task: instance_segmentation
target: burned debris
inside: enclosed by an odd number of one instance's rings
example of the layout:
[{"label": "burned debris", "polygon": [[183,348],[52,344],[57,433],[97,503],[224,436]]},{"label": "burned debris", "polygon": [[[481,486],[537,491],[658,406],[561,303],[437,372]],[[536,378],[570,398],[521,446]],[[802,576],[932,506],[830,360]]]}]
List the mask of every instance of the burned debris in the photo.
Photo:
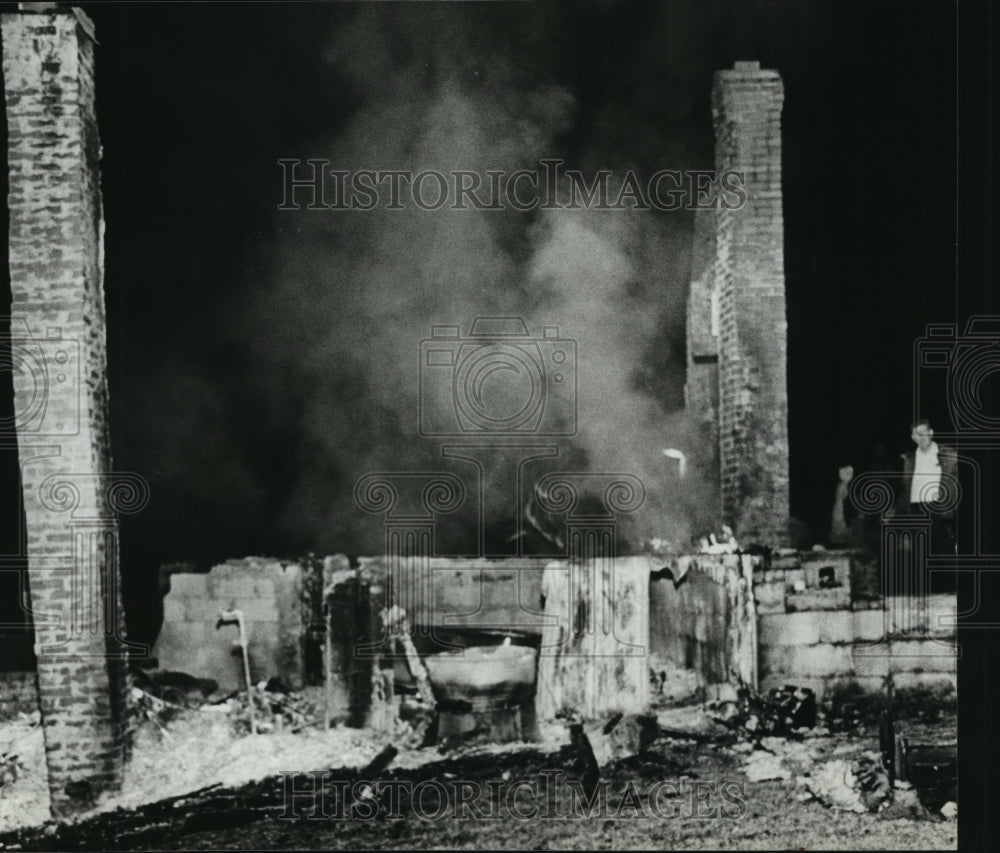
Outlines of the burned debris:
[{"label": "burned debris", "polygon": [[[954,655],[931,652],[954,641],[954,598],[930,598],[918,624],[899,625],[889,597],[858,593],[859,556],[851,551],[801,552],[790,545],[780,120],[784,87],[777,72],[743,60],[716,75],[712,101],[718,167],[747,174],[747,205],[738,218],[726,208],[698,211],[688,317],[688,408],[710,443],[708,474],[722,489],[719,526],[687,548],[655,535],[641,554],[625,554],[612,503],[624,514],[639,506],[646,489],[636,476],[585,471],[539,482],[528,496],[514,533],[500,538],[517,553],[488,559],[485,531],[476,558],[444,558],[433,553],[434,516],[388,521],[385,553],[370,558],[232,559],[205,572],[163,567],[163,624],[150,655],[124,638],[115,519],[145,499],[140,487],[123,499],[122,479],[110,480],[103,314],[99,153],[93,95],[94,30],[81,12],[47,5],[28,14],[4,15],[4,54],[11,153],[27,167],[11,177],[11,266],[16,318],[29,336],[54,316],[81,342],[79,370],[90,421],[71,424],[61,454],[40,454],[45,432],[19,434],[26,503],[31,605],[41,613],[75,606],[73,585],[46,575],[65,541],[85,542],[78,556],[100,587],[87,623],[111,627],[107,636],[46,622],[36,624],[36,646],[69,654],[38,655],[36,709],[14,715],[14,740],[0,739],[0,804],[17,804],[31,791],[45,790],[45,814],[89,816],[76,824],[0,836],[5,847],[153,844],[166,826],[176,835],[268,822],[291,811],[286,776],[290,768],[317,774],[320,794],[334,768],[351,790],[338,801],[342,810],[383,807],[382,784],[448,780],[518,783],[530,775],[565,775],[572,803],[594,800],[637,770],[645,788],[628,778],[613,818],[656,806],[655,786],[696,781],[703,755],[750,783],[785,783],[798,798],[856,814],[881,813],[923,791],[908,815],[955,814],[952,752],[903,733],[898,720],[884,716],[880,753],[836,741],[834,727],[858,732],[864,720],[823,703],[844,682],[871,692],[954,684]],[[52,176],[58,175],[57,223],[87,222],[86,238],[51,263],[39,264],[33,248]],[[67,110],[40,79],[39,53],[79,70]],[[37,162],[27,152],[38,129],[59,142],[58,164]],[[665,448],[681,481],[690,482],[689,451]],[[72,420],[77,397],[55,394],[49,411]],[[40,815],[10,809],[0,831]],[[728,787],[721,795],[741,817],[747,804]],[[861,644],[878,647],[872,655],[853,654]]]}]

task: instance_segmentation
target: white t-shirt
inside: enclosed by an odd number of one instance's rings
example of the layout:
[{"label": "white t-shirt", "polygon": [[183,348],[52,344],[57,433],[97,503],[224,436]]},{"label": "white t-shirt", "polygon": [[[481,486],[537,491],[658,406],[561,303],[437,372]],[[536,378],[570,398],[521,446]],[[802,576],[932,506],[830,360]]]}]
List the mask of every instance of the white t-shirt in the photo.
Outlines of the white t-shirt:
[{"label": "white t-shirt", "polygon": [[910,503],[924,503],[936,501],[939,492],[941,476],[941,469],[938,457],[938,445],[933,441],[927,451],[921,451],[918,447],[915,452],[913,477],[911,486]]}]

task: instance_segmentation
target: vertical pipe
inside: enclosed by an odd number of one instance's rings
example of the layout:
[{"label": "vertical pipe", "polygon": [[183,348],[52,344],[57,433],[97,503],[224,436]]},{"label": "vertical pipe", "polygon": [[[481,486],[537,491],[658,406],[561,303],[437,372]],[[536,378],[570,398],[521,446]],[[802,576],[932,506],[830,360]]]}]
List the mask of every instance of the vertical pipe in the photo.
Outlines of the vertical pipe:
[{"label": "vertical pipe", "polygon": [[324,688],[325,692],[324,723],[325,730],[329,730],[331,726],[332,680],[332,647],[330,609],[326,600],[324,599],[323,607],[324,615]]}]

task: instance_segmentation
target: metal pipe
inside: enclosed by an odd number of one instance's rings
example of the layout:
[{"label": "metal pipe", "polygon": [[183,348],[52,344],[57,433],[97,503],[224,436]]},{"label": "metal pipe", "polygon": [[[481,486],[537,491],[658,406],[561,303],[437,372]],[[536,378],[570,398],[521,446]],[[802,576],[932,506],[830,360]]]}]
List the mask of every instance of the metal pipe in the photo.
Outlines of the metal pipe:
[{"label": "metal pipe", "polygon": [[325,631],[324,642],[324,678],[325,692],[324,725],[325,730],[329,730],[331,726],[332,680],[332,648],[330,610],[327,600],[323,602]]},{"label": "metal pipe", "polygon": [[241,648],[243,660],[248,699],[250,727],[252,734],[257,734],[253,694],[244,617],[242,611],[237,609],[220,612],[216,626],[217,631],[222,625],[235,623],[238,628],[238,644]]}]

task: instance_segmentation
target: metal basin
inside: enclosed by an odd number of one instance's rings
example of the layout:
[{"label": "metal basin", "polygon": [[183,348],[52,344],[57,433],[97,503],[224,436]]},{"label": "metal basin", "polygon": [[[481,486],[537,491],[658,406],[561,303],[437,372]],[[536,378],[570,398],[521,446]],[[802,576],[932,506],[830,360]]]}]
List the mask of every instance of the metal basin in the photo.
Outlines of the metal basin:
[{"label": "metal basin", "polygon": [[484,710],[517,706],[534,696],[537,650],[527,646],[502,645],[498,646],[476,646],[467,648],[462,651],[441,653],[428,656],[425,660],[435,697],[444,706],[468,706],[468,710]]}]

